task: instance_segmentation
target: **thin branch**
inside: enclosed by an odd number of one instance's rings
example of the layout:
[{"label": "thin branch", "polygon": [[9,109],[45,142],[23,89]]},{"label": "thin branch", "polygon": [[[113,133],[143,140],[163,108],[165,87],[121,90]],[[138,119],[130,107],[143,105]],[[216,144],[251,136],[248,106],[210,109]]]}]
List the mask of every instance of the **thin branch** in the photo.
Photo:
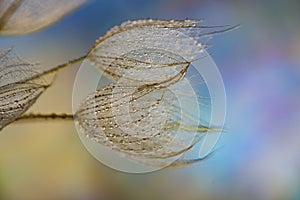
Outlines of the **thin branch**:
[{"label": "thin branch", "polygon": [[51,74],[68,67],[84,61],[84,58],[85,60],[87,56],[85,54],[84,56],[71,60],[67,62],[51,68],[35,75],[36,76],[32,76],[25,80],[23,80],[19,82],[15,82],[14,84],[19,83],[23,83],[29,81],[30,81],[41,78],[43,76],[45,76]]},{"label": "thin branch", "polygon": [[32,113],[31,114],[27,114],[20,117],[16,119],[16,122],[36,122],[48,120],[57,120],[68,121],[73,120],[73,114],[69,114],[63,113],[59,114],[55,113],[45,114],[36,113],[38,114]]}]

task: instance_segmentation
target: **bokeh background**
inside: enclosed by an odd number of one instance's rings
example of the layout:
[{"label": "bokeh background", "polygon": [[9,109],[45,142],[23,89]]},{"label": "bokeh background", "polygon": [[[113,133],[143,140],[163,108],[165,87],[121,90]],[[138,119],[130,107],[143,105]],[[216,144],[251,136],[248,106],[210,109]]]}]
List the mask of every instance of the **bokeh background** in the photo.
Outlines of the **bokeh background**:
[{"label": "bokeh background", "polygon": [[[64,199],[68,200],[129,199],[159,199],[170,200],[185,199],[189,200],[204,199],[291,199],[295,200],[300,199],[300,49],[300,2],[296,0],[284,1],[259,0],[247,1],[230,0],[226,1],[193,0],[94,0],[58,23],[38,33],[20,37],[0,37],[0,49],[12,46],[20,56],[30,61],[37,62],[46,67],[53,66],[84,54],[91,48],[96,39],[104,34],[112,27],[130,19],[153,18],[173,19],[204,18],[207,25],[242,24],[242,28],[213,38],[210,42],[212,55],[224,79],[228,99],[226,125],[230,130],[222,136],[219,144],[226,146],[207,162],[189,168],[156,172],[138,175],[121,173],[104,166],[92,157],[81,143],[73,123],[69,122],[11,125],[3,130],[0,135],[0,199],[7,200]],[[78,65],[60,72],[55,84],[41,97],[31,111],[48,112],[71,112],[73,84]]]}]

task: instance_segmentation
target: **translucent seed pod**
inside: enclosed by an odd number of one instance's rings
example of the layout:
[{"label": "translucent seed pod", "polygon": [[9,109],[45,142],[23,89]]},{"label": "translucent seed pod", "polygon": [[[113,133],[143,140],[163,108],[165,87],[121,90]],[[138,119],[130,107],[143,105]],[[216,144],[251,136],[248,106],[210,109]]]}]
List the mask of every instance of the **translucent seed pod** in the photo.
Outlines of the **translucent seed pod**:
[{"label": "translucent seed pod", "polygon": [[0,0],[0,35],[20,35],[32,33],[38,31],[47,27],[58,21],[75,10],[89,0]]},{"label": "translucent seed pod", "polygon": [[[197,20],[173,20],[169,21],[159,20],[140,20],[125,22],[120,26],[116,26],[105,35],[98,40],[90,52],[87,57],[94,66],[99,69],[110,78],[117,81],[120,77],[140,83],[142,81],[150,84],[162,82],[162,76],[157,76],[157,74],[165,74],[167,79],[176,74],[184,68],[186,64],[190,64],[195,60],[199,59],[203,56],[202,52],[207,48],[206,43],[209,37],[213,34],[226,31],[235,27],[231,26],[206,26],[200,25],[201,21]],[[150,74],[152,75],[145,79],[145,74]]]},{"label": "translucent seed pod", "polygon": [[[80,133],[102,145],[121,155],[129,158],[139,163],[160,168],[166,167],[192,148],[196,144],[209,132],[215,132],[219,130],[210,128],[200,122],[199,100],[197,97],[191,98],[193,90],[184,79],[176,83],[167,87],[155,88],[151,86],[137,86],[133,83],[124,85],[124,82],[119,82],[100,89],[88,97],[84,100],[75,114],[75,122]],[[181,94],[190,94],[191,96],[187,97]],[[190,101],[186,100],[190,97]]]},{"label": "translucent seed pod", "polygon": [[36,77],[39,73],[39,72],[35,65],[22,60],[16,55],[12,51],[12,49],[8,49],[0,52],[0,130],[6,126],[14,121],[30,108],[35,102],[39,96],[43,93],[50,84],[47,84],[41,77],[33,79],[30,77]]}]

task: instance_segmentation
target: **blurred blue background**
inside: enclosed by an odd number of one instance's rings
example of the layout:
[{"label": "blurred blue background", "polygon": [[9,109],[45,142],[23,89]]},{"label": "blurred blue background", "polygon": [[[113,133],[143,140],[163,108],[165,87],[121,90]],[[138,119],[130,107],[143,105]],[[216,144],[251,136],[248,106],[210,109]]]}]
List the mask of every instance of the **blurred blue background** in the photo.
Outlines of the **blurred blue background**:
[{"label": "blurred blue background", "polygon": [[[121,173],[103,166],[90,156],[80,142],[73,124],[63,122],[58,124],[46,123],[41,125],[23,124],[12,125],[5,129],[0,136],[0,199],[148,199],[265,199],[300,199],[300,59],[300,2],[296,0],[284,1],[256,1],[164,0],[94,0],[89,3],[60,22],[38,33],[20,37],[0,37],[0,49],[12,46],[20,56],[34,62],[38,61],[43,66],[47,67],[59,64],[88,52],[97,38],[103,35],[112,27],[128,20],[151,18],[162,19],[204,18],[207,25],[241,24],[241,28],[215,37],[210,41],[212,56],[223,77],[227,94],[227,114],[226,125],[230,130],[222,136],[219,145],[225,144],[225,147],[207,162],[188,168],[169,171],[160,171],[148,174],[134,175]],[[32,110],[43,112],[71,112],[72,88],[77,68],[70,68],[60,74],[55,84],[37,103]]]}]

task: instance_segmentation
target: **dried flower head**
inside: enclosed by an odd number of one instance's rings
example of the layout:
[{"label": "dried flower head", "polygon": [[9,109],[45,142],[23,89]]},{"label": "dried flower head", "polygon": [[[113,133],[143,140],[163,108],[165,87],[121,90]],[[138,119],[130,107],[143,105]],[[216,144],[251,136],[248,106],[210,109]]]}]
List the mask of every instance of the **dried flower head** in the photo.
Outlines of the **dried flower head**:
[{"label": "dried flower head", "polygon": [[35,65],[20,59],[17,55],[12,52],[12,49],[8,49],[6,50],[0,51],[0,130],[15,120],[30,108],[34,104],[37,99],[45,90],[49,85],[40,77],[36,78],[39,73]]},{"label": "dried flower head", "polygon": [[197,110],[199,103],[199,99],[184,95],[192,92],[192,88],[190,88],[185,80],[181,80],[174,84],[159,88],[147,85],[139,86],[132,83],[125,85],[119,82],[100,89],[85,99],[75,114],[74,118],[77,126],[82,134],[112,150],[139,162],[149,165],[163,166],[171,159],[177,158],[197,144],[203,136],[209,132],[215,132],[219,130],[210,128],[200,122],[200,114]]},{"label": "dried flower head", "polygon": [[38,31],[49,26],[58,21],[76,9],[88,0],[0,0],[0,35],[20,35],[27,34]]},{"label": "dried flower head", "polygon": [[203,56],[202,52],[207,48],[207,41],[211,35],[229,30],[234,28],[234,26],[207,26],[201,25],[201,20],[140,20],[138,21],[131,21],[123,23],[121,26],[117,26],[112,29],[104,36],[99,39],[89,53],[88,57],[92,64],[103,72],[105,75],[114,80],[123,79],[127,79],[131,81],[136,81],[136,83],[151,84],[157,84],[175,76],[187,66],[195,60],[199,59]]}]

